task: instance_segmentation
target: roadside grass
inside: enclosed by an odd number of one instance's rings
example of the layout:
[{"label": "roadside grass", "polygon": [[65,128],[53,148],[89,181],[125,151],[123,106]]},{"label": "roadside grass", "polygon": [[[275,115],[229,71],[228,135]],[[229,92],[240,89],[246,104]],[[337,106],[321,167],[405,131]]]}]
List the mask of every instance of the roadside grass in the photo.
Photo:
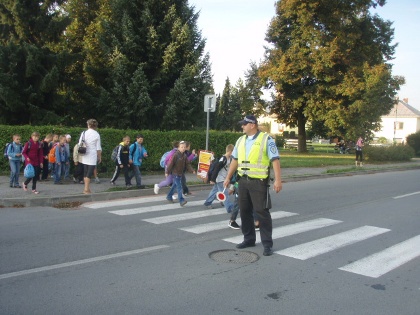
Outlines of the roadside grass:
[{"label": "roadside grass", "polygon": [[310,167],[340,166],[341,165],[346,166],[354,165],[355,155],[344,154],[326,153],[317,152],[299,153],[291,151],[281,150],[280,154],[281,168]]}]

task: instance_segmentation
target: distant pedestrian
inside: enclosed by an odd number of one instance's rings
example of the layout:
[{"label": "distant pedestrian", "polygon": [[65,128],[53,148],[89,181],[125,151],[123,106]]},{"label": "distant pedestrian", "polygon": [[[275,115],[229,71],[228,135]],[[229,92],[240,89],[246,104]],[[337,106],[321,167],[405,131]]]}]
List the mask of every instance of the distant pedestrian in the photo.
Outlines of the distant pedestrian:
[{"label": "distant pedestrian", "polygon": [[66,148],[66,137],[62,135],[60,136],[59,137],[59,144],[55,146],[55,159],[56,157],[55,167],[54,184],[62,184],[61,179],[62,175],[64,178],[66,166],[70,165],[69,164],[69,159],[68,152]]},{"label": "distant pedestrian", "polygon": [[356,158],[355,163],[356,167],[358,166],[358,162],[359,162],[359,166],[363,167],[363,150],[364,142],[362,137],[359,137],[356,143],[355,150],[356,148]]},{"label": "distant pedestrian", "polygon": [[40,172],[43,167],[43,156],[42,143],[39,141],[40,135],[38,132],[32,132],[31,137],[24,147],[22,153],[25,159],[25,166],[31,164],[34,168],[35,172],[35,176],[32,178],[27,178],[24,182],[22,186],[23,190],[27,191],[28,184],[32,181],[32,193],[39,194],[36,187]]},{"label": "distant pedestrian", "polygon": [[[186,150],[185,152],[188,158],[189,162],[190,162],[194,161],[197,157],[196,151],[194,148],[191,152],[191,142],[187,141],[186,142]],[[185,173],[184,172],[182,179],[182,183],[184,197],[185,196],[190,194],[186,179]]]},{"label": "distant pedestrian", "polygon": [[166,175],[172,175],[173,179],[173,183],[171,188],[167,195],[166,199],[172,203],[173,201],[173,195],[176,189],[178,193],[178,197],[180,205],[183,206],[187,203],[183,196],[181,179],[182,181],[182,176],[186,170],[195,174],[195,172],[191,166],[185,153],[186,145],[185,141],[180,141],[178,145],[177,151],[175,152],[166,169]]},{"label": "distant pedestrian", "polygon": [[[69,158],[69,162],[70,162],[71,158],[71,149],[70,151],[71,136],[70,134],[66,134],[65,137],[66,140],[64,145],[68,156]],[[68,163],[68,164],[65,165],[64,170],[64,180],[71,180],[70,175],[70,163]]]},{"label": "distant pedestrian", "polygon": [[131,168],[131,166],[129,162],[129,156],[130,138],[129,136],[125,136],[122,140],[123,141],[119,144],[115,162],[115,170],[110,182],[112,185],[116,185],[115,183],[119,176],[121,169],[124,173],[125,181],[126,188],[130,188],[132,186],[130,181],[129,172]]},{"label": "distant pedestrian", "polygon": [[73,179],[74,183],[77,183],[84,184],[83,179],[84,166],[83,165],[81,156],[78,151],[79,147],[79,145],[77,142],[73,150],[73,158],[74,168]]},{"label": "distant pedestrian", "polygon": [[[147,158],[148,154],[146,149],[143,144],[144,138],[142,134],[140,134],[136,136],[136,142],[133,143],[129,148],[129,162],[131,166],[133,174],[132,177],[135,177],[136,181],[136,184],[137,188],[141,188],[141,175],[140,168],[142,164],[144,158]],[[130,180],[131,182],[131,177]]]},{"label": "distant pedestrian", "polygon": [[48,175],[50,166],[49,165],[48,155],[52,146],[51,142],[53,138],[53,135],[51,134],[47,134],[44,139],[42,143],[43,157],[43,167],[42,171],[41,180],[44,181],[48,180]]},{"label": "distant pedestrian", "polygon": [[98,122],[94,119],[88,119],[87,124],[88,130],[83,131],[79,139],[79,146],[84,143],[86,147],[86,153],[81,156],[81,161],[84,166],[84,185],[85,185],[83,193],[86,194],[91,194],[90,185],[91,179],[93,175],[97,163],[101,163],[102,148],[101,147],[101,139],[99,134],[96,130],[98,127]]},{"label": "distant pedestrian", "polygon": [[22,157],[22,153],[21,136],[17,134],[13,135],[13,142],[8,146],[7,151],[7,155],[9,162],[11,172],[10,175],[10,179],[9,183],[11,188],[22,188],[19,184],[19,176],[21,164]]},{"label": "distant pedestrian", "polygon": [[174,141],[172,144],[173,148],[168,154],[165,159],[164,161],[165,175],[165,179],[158,184],[154,184],[154,193],[158,195],[160,188],[172,185],[173,181],[173,177],[172,174],[168,174],[167,171],[167,166],[175,153],[177,150],[179,143],[179,141]]}]

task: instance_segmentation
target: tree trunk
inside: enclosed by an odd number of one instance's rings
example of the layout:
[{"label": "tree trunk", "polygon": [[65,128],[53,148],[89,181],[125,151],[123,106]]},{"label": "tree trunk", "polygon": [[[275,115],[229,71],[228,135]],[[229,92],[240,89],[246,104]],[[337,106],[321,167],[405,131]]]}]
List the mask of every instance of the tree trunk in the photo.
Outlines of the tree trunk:
[{"label": "tree trunk", "polygon": [[297,117],[298,133],[298,147],[297,152],[307,152],[306,139],[306,128],[305,130],[307,120],[303,113],[303,107],[301,107],[298,111]]}]

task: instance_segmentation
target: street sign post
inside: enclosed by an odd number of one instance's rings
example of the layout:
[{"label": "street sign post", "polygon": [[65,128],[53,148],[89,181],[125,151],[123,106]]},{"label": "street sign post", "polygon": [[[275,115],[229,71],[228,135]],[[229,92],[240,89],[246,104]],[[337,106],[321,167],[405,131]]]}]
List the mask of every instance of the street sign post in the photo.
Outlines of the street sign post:
[{"label": "street sign post", "polygon": [[209,95],[205,95],[204,100],[204,112],[207,112],[207,120],[206,139],[206,150],[208,150],[209,134],[209,116],[210,112],[215,112],[216,108],[216,95],[212,94],[207,94]]}]

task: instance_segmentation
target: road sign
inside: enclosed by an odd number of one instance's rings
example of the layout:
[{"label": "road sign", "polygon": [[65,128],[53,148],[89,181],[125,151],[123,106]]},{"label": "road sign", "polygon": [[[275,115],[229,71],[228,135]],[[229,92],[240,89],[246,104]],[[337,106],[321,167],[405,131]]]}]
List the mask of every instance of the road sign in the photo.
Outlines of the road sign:
[{"label": "road sign", "polygon": [[212,94],[213,95],[207,94],[209,95],[205,95],[204,100],[204,112],[215,112],[216,108],[216,95]]}]

